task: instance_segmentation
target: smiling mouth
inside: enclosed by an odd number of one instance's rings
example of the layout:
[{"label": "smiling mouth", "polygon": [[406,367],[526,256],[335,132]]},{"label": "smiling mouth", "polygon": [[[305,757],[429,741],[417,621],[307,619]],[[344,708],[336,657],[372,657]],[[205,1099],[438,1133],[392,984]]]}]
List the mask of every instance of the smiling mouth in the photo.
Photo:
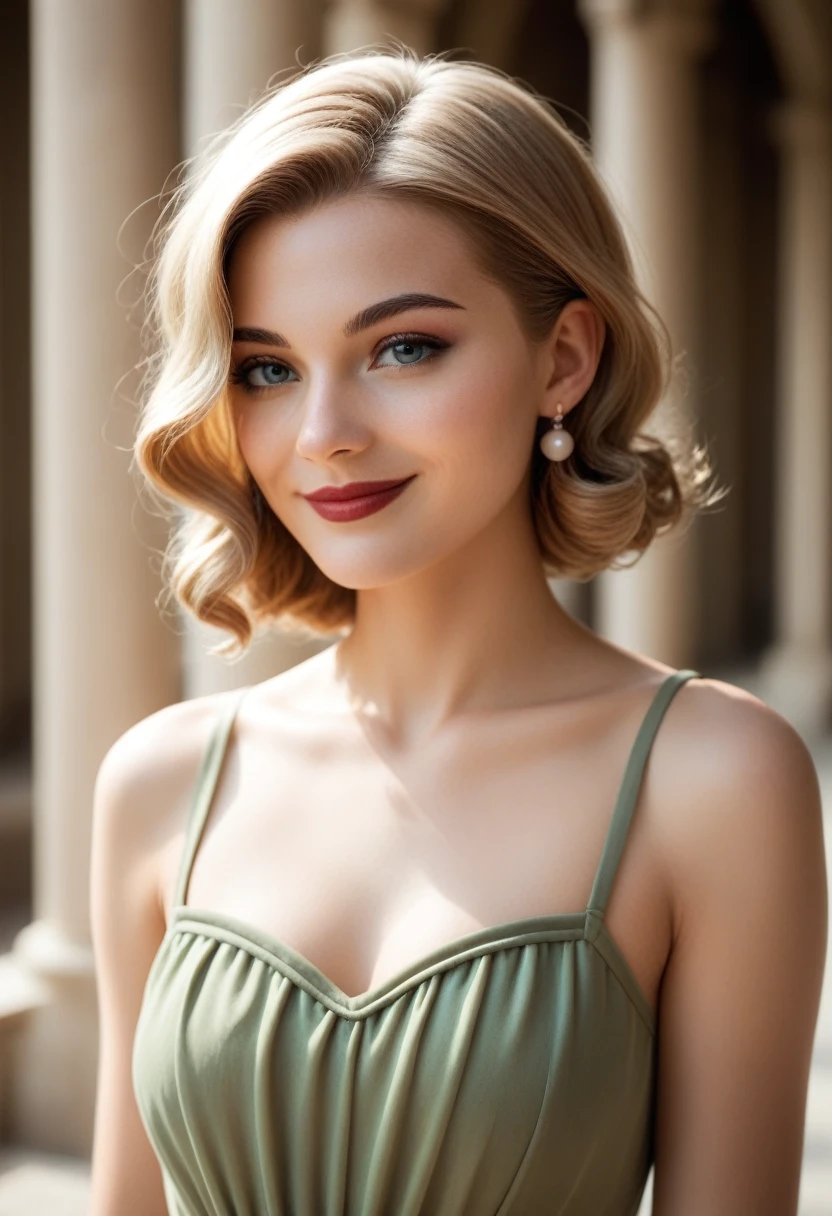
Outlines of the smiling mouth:
[{"label": "smiling mouth", "polygon": [[354,490],[356,483],[345,487],[337,487],[342,495],[337,499],[323,499],[312,497],[309,501],[310,507],[322,518],[334,523],[350,523],[380,512],[400,497],[416,475],[401,481],[387,484],[387,488],[369,493],[351,494],[344,495],[343,491]]},{"label": "smiling mouth", "polygon": [[325,487],[310,494],[303,495],[309,502],[340,502],[369,497],[401,486],[413,479],[410,477],[402,479],[382,481],[353,482],[343,486],[333,486]]}]

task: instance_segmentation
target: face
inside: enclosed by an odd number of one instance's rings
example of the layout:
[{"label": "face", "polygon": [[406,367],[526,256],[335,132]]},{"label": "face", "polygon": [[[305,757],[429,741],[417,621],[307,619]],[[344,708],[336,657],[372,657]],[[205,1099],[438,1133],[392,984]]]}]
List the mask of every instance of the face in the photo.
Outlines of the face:
[{"label": "face", "polygon": [[[242,233],[229,262],[228,283],[235,330],[230,379],[230,401],[241,453],[271,508],[320,569],[337,584],[356,589],[387,585],[443,561],[487,532],[506,511],[515,513],[519,527],[531,527],[528,482],[537,418],[550,410],[541,360],[521,330],[508,295],[480,272],[464,235],[451,220],[417,204],[357,196],[331,202],[295,219],[263,218]],[[408,485],[381,509],[357,518],[324,518],[304,496],[322,488],[362,481],[403,481]],[[407,300],[352,320],[380,303],[418,294],[434,300]]]}]

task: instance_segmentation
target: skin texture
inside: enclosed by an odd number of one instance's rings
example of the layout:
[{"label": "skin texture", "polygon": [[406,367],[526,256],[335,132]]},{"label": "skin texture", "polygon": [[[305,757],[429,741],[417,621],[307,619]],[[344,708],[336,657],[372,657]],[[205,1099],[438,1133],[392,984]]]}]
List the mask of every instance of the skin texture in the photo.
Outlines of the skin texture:
[{"label": "skin texture", "polygon": [[[235,342],[232,371],[257,354],[276,362],[246,374],[265,391],[249,395],[235,382],[232,402],[241,452],[273,510],[329,578],[358,590],[358,620],[348,639],[252,689],[241,706],[186,897],[191,906],[231,913],[294,947],[351,996],[363,992],[437,947],[483,925],[585,907],[629,749],[649,703],[669,667],[601,640],[559,608],[543,578],[528,508],[529,463],[537,419],[578,405],[598,368],[604,325],[588,301],[568,304],[545,342],[529,346],[506,293],[480,273],[467,241],[451,222],[414,204],[353,198],[330,203],[291,221],[261,220],[242,236],[228,275],[235,326],[279,330],[291,347]],[[796,1212],[808,1072],[825,958],[827,897],[818,784],[809,753],[796,732],[764,703],[726,683],[702,678],[679,690],[659,727],[605,920],[660,1022],[655,1216],[786,1216]],[[228,693],[169,706],[131,727],[104,757],[95,794],[91,911],[100,978],[102,1042],[93,1172],[93,1216],[127,1210],[149,1216],[164,1212],[159,1171],[131,1096],[129,1059],[142,988],[169,915],[193,783],[212,724]],[[349,525],[321,519],[300,495],[323,485],[414,475],[416,479],[390,507]],[[413,309],[347,338],[342,325],[362,308],[406,291],[449,297],[460,309]],[[403,331],[449,344],[434,360],[418,344],[378,353],[384,340]]]}]

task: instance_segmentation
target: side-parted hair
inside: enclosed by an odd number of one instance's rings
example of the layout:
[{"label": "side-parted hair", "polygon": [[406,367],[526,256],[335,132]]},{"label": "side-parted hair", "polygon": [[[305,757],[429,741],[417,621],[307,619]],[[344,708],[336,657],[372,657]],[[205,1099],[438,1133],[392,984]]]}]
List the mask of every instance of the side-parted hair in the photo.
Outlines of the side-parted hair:
[{"label": "side-parted hair", "polygon": [[638,289],[623,233],[585,146],[542,96],[499,70],[482,64],[421,56],[401,46],[327,57],[268,89],[242,116],[193,158],[160,217],[146,295],[145,335],[149,348],[133,457],[148,484],[167,506],[178,503],[163,564],[164,582],[182,606],[198,619],[234,635],[210,653],[238,656],[250,645],[255,628],[268,622],[305,637],[348,633],[354,621],[356,591],[329,580],[266,504],[239,451],[228,396],[233,324],[227,288],[228,259],[240,234],[260,216],[295,216],[320,202],[359,192],[436,207],[471,238],[481,269],[510,295],[527,339],[535,343],[547,337],[565,303],[587,297],[607,324],[604,346],[594,383],[567,416],[575,450],[564,462],[552,463],[533,444],[530,505],[545,574],[585,581],[604,569],[632,564],[657,536],[719,500],[707,455],[680,413],[662,437],[640,431],[668,389],[672,363],[668,330]]}]

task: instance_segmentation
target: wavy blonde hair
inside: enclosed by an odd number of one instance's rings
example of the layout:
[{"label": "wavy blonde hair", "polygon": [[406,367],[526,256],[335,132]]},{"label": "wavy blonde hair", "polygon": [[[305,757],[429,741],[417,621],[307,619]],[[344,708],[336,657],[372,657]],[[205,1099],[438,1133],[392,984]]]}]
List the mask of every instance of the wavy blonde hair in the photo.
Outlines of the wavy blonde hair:
[{"label": "wavy blonde hair", "polygon": [[187,179],[175,188],[160,218],[147,290],[145,333],[151,347],[133,456],[147,482],[165,501],[181,505],[164,557],[162,576],[179,603],[200,620],[234,635],[211,652],[236,656],[248,648],[256,625],[269,621],[308,637],[348,632],[354,620],[356,592],[330,581],[266,505],[239,452],[227,394],[233,328],[226,278],[229,255],[244,228],[261,215],[295,215],[322,201],[360,191],[437,207],[471,237],[482,270],[509,293],[529,341],[544,339],[566,302],[583,296],[596,304],[608,328],[600,363],[591,388],[568,416],[575,451],[564,463],[552,463],[533,445],[530,505],[545,574],[585,581],[634,551],[637,559],[655,537],[717,500],[704,448],[692,442],[681,416],[664,439],[639,432],[667,389],[672,359],[667,331],[637,287],[625,239],[584,145],[543,98],[496,68],[469,62],[453,62],[400,47],[331,56],[274,86],[188,164]]}]

